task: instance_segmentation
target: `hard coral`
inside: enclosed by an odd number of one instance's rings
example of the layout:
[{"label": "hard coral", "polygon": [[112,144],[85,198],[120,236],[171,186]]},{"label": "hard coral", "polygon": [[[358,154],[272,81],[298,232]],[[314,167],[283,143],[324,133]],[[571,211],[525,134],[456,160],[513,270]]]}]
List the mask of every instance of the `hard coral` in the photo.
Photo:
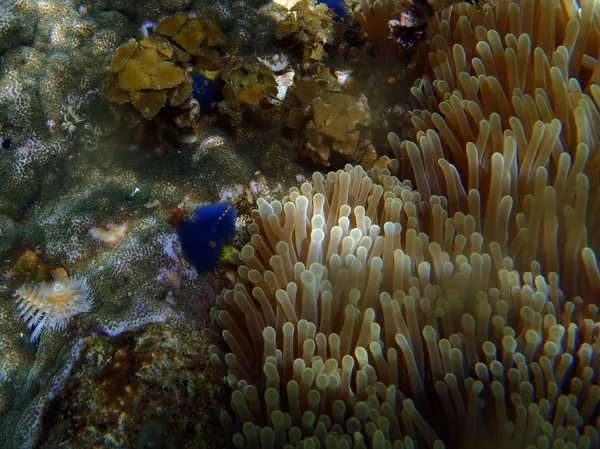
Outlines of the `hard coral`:
[{"label": "hard coral", "polygon": [[[113,51],[127,36],[131,35],[132,27],[125,17],[115,12],[87,15],[78,10],[75,2],[64,0],[41,2],[30,0],[9,1],[0,4],[0,22],[14,14],[19,19],[11,25],[9,36],[5,38],[0,30],[0,48],[7,44],[12,46],[2,49],[3,59],[0,65],[0,119],[5,126],[7,132],[18,141],[30,138],[33,133],[43,139],[57,132],[61,121],[61,110],[69,95],[80,96],[97,87],[107,73],[107,64]],[[19,23],[26,24],[32,31],[31,37],[25,42],[18,42],[21,32]],[[1,87],[12,85],[12,89],[7,91]]]},{"label": "hard coral", "polygon": [[285,18],[279,22],[276,35],[276,39],[292,41],[297,47],[302,61],[310,62],[328,58],[327,50],[335,48],[339,44],[343,29],[343,24],[335,21],[336,15],[323,3],[317,3],[313,0],[300,0],[286,14]]},{"label": "hard coral", "polygon": [[[222,449],[225,445],[222,432],[219,428],[212,408],[221,406],[222,384],[208,364],[207,346],[196,329],[183,322],[149,326],[133,335],[111,338],[100,336],[85,337],[79,368],[71,375],[63,392],[54,399],[53,412],[44,418],[44,433],[47,446],[61,445],[86,448],[119,447],[207,448]],[[64,416],[69,416],[66,427]]]},{"label": "hard coral", "polygon": [[103,227],[99,227],[93,226],[89,231],[90,236],[95,240],[99,241],[103,243],[111,245],[115,245],[123,239],[126,235],[131,223],[128,220],[120,224],[110,223]]},{"label": "hard coral", "polygon": [[289,129],[294,130],[295,137],[301,147],[302,154],[323,165],[343,165],[347,162],[362,162],[371,137],[366,127],[371,124],[370,108],[364,96],[344,93],[342,84],[332,75],[328,69],[320,65],[317,74],[299,78],[294,86],[290,88],[286,103],[292,106],[288,114],[286,125]]},{"label": "hard coral", "polygon": [[[225,43],[224,35],[216,23],[183,14],[177,14],[160,21],[153,35],[138,42],[131,41],[117,49],[112,59],[112,72],[105,90],[105,96],[111,101],[118,104],[130,103],[147,120],[153,120],[162,124],[162,129],[167,129],[176,134],[180,128],[194,127],[197,123],[198,105],[193,103],[193,82],[190,74],[192,70],[197,73],[209,72],[214,77],[218,73],[220,56],[218,48]],[[164,107],[172,112],[163,118],[156,116]]]},{"label": "hard coral", "polygon": [[31,44],[34,38],[38,19],[35,2],[28,0],[21,0],[17,1],[3,1],[0,5],[0,55],[8,49]]},{"label": "hard coral", "polygon": [[132,20],[138,23],[142,23],[146,20],[158,20],[164,15],[169,14],[173,14],[179,11],[184,11],[191,7],[193,0],[147,0],[143,2],[132,2],[129,0],[108,0],[100,2],[103,7],[112,10],[118,11],[127,16],[132,18]]}]

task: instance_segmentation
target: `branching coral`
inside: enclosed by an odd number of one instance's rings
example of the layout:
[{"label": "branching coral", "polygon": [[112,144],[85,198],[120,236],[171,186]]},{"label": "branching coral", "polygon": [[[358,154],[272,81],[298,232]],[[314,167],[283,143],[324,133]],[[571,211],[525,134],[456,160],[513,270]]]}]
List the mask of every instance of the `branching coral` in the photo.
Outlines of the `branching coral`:
[{"label": "branching coral", "polygon": [[248,229],[252,240],[232,259],[239,264],[237,285],[218,299],[217,323],[224,329],[221,337],[205,330],[205,336],[214,342],[211,362],[226,375],[225,381],[234,389],[231,403],[242,428],[237,432],[227,412],[220,417],[235,446],[302,444],[307,447],[445,447],[533,447],[537,444],[570,442],[591,448],[600,441],[595,412],[600,398],[600,389],[594,380],[596,336],[593,328],[598,319],[598,306],[561,292],[558,273],[542,276],[538,262],[519,273],[511,259],[501,255],[508,223],[500,218],[489,232],[478,210],[471,215],[449,212],[450,200],[431,194],[427,201],[405,180],[404,184],[384,170],[365,173],[359,166],[342,171],[314,175],[314,188],[307,183],[291,191],[282,201],[260,201]]}]

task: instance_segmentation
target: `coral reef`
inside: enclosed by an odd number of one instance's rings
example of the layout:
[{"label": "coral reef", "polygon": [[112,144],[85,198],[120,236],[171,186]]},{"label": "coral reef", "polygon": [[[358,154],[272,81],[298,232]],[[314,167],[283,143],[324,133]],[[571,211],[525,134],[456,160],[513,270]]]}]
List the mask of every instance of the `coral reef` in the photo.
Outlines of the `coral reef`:
[{"label": "coral reef", "polygon": [[366,96],[357,97],[343,92],[343,85],[338,78],[334,77],[325,66],[320,66],[318,74],[310,77],[299,77],[294,86],[290,88],[287,99],[292,107],[286,121],[286,126],[295,131],[297,140],[302,142],[302,154],[323,165],[339,165],[349,161],[359,161],[367,165],[369,154],[367,150],[371,141],[368,126],[373,122]]},{"label": "coral reef", "polygon": [[[87,0],[0,0],[0,448],[161,447],[304,447],[525,448],[600,447],[600,391],[597,376],[599,268],[598,264],[600,103],[598,2],[593,0],[505,0],[453,5],[454,0],[242,0]],[[335,171],[307,178],[307,173],[325,166]]]},{"label": "coral reef", "polygon": [[[0,422],[1,448],[34,448],[38,442],[42,425],[42,421],[56,395],[60,393],[79,358],[82,347],[82,340],[72,339],[67,346],[57,333],[47,333],[35,349],[24,347],[22,340],[18,338],[19,332],[9,320],[3,323],[3,331],[0,337],[3,350],[0,362],[3,378],[0,392],[3,403],[9,402],[10,406],[4,407]],[[10,304],[10,301],[3,301],[2,315],[6,316],[10,313],[4,304]]]},{"label": "coral reef", "polygon": [[103,4],[100,6],[108,9],[118,11],[131,19],[137,23],[142,23],[149,20],[155,21],[163,15],[167,15],[187,10],[192,5],[192,0],[150,0],[144,3],[133,3],[127,0],[111,0],[104,2],[96,2]]},{"label": "coral reef", "polygon": [[343,29],[341,23],[335,21],[336,15],[324,2],[316,4],[308,0],[301,0],[291,7],[283,20],[279,21],[276,36],[278,40],[290,40],[296,45],[300,55],[300,59],[307,62],[320,60],[328,57],[327,49],[331,47],[335,48],[339,45]]},{"label": "coral reef", "polygon": [[224,447],[225,443],[215,415],[209,411],[214,407],[221,407],[222,388],[209,364],[207,347],[198,331],[182,322],[149,326],[135,337],[127,336],[115,338],[91,337],[84,338],[78,371],[68,379],[62,394],[57,395],[52,407],[52,412],[43,421],[46,442],[40,447],[91,448],[116,447]]},{"label": "coral reef", "polygon": [[276,80],[272,72],[269,68],[254,57],[249,58],[242,58],[231,61],[222,68],[222,78],[225,84],[223,90],[224,101],[218,103],[218,107],[220,112],[229,118],[233,126],[239,126],[243,123],[244,113],[258,110],[262,120],[268,120],[276,123],[281,121],[279,102],[275,100],[278,93]]},{"label": "coral reef", "polygon": [[[162,126],[189,126],[195,114],[194,105],[187,102],[193,90],[193,82],[188,72],[194,68],[198,71],[214,69],[218,67],[205,67],[206,63],[213,64],[221,57],[215,48],[224,43],[224,37],[217,23],[202,20],[183,14],[176,14],[161,21],[156,27],[155,36],[147,37],[138,42],[131,41],[118,48],[113,57],[111,67],[113,74],[109,77],[105,92],[106,99],[119,104],[130,103],[147,120],[151,120],[167,104],[173,108],[188,109],[191,118],[175,120]],[[165,116],[173,115],[173,110],[165,112]]]},{"label": "coral reef", "polygon": [[[27,170],[28,179],[14,181],[15,191],[30,182],[36,187],[32,192],[23,192],[24,200],[13,192],[2,198],[2,212],[17,217],[18,221],[3,221],[1,245],[8,245],[2,257],[0,297],[2,326],[0,334],[0,404],[11,404],[0,409],[0,448],[34,447],[49,429],[44,422],[64,380],[70,377],[69,361],[74,360],[80,337],[87,342],[91,335],[135,340],[138,333],[153,322],[168,326],[175,321],[203,329],[209,322],[209,308],[226,279],[225,272],[201,277],[184,259],[176,232],[166,222],[175,207],[193,209],[202,204],[228,198],[242,211],[249,211],[259,194],[278,189],[281,182],[287,185],[302,171],[288,161],[289,149],[282,138],[274,133],[245,130],[234,138],[207,126],[200,135],[200,141],[185,152],[168,151],[162,156],[127,150],[119,139],[101,140],[95,152],[82,151],[54,169],[51,152],[39,167],[42,172]],[[84,276],[94,294],[94,306],[89,312],[73,316],[61,332],[42,332],[35,346],[30,344],[26,325],[21,321],[13,295],[20,286],[52,281],[51,272],[58,267],[67,268],[70,278]],[[236,230],[244,228],[245,218],[236,223]],[[10,168],[11,160],[6,158],[0,166]],[[39,413],[39,420],[32,423],[33,413]],[[35,250],[20,251],[22,244]],[[235,148],[244,148],[244,154],[238,154]],[[216,439],[212,447],[222,447]],[[120,339],[113,344],[117,351]],[[212,389],[220,387],[211,381]],[[208,142],[221,142],[216,147]],[[206,420],[217,418],[212,413]],[[185,344],[178,348],[185,353]]]},{"label": "coral reef", "polygon": [[33,0],[6,1],[0,2],[0,54],[9,49],[30,44],[34,38],[38,18],[35,3]]},{"label": "coral reef", "polygon": [[[0,61],[0,236],[0,320],[0,448],[15,448],[68,446],[64,431],[78,419],[83,429],[96,418],[87,407],[60,409],[65,403],[57,402],[66,381],[82,371],[81,382],[101,366],[97,362],[126,346],[153,323],[159,323],[163,331],[179,322],[186,330],[205,327],[209,320],[208,308],[228,278],[212,274],[202,278],[184,261],[176,233],[165,222],[174,207],[194,208],[200,204],[217,201],[224,195],[244,210],[249,210],[259,192],[274,190],[303,171],[289,161],[290,148],[278,133],[244,129],[232,136],[207,124],[198,132],[198,143],[181,152],[167,141],[145,153],[127,147],[125,133],[108,113],[99,91],[110,72],[114,50],[132,37],[142,42],[141,29],[124,14],[107,8],[107,2],[46,2],[20,1],[0,4],[12,35],[2,39]],[[60,267],[69,271],[69,280],[86,278],[95,300],[93,309],[55,324],[35,321],[37,331],[49,326],[32,345],[13,296],[37,286],[35,300],[52,285],[52,272]],[[182,387],[183,382],[201,382],[197,363],[185,367],[187,373],[169,383],[153,377],[151,363],[147,364],[146,387],[136,390],[147,398],[138,415],[161,404],[171,404],[168,414],[174,415],[179,392],[189,398],[189,410],[202,395],[217,394],[221,383],[209,369],[206,384],[197,383],[197,394]],[[206,16],[221,18],[235,48],[254,48],[269,41],[264,37],[252,42],[249,36],[274,36],[274,26],[268,20],[239,2],[217,6],[198,1],[197,9],[206,8]],[[114,441],[139,441],[143,445],[174,433],[166,428],[174,422],[138,421],[133,417],[123,430],[107,415],[106,427],[114,431]],[[216,416],[207,405],[176,430],[197,426],[194,446],[223,447],[220,439],[214,437]],[[164,352],[160,367],[186,354],[187,338]],[[76,434],[76,447],[108,444],[98,433]],[[97,392],[84,386],[78,399],[82,405]],[[147,393],[166,386],[161,398]],[[206,358],[203,341],[195,351]],[[143,429],[138,440],[132,436],[137,428]],[[233,20],[230,11],[247,20]],[[96,362],[86,366],[90,353]]]},{"label": "coral reef", "polygon": [[[147,120],[128,117],[125,110],[118,114],[139,128],[136,134],[143,139],[156,132],[157,141],[162,141],[166,131],[184,142],[197,139],[198,130],[207,123],[224,118],[234,127],[245,125],[277,127],[285,126],[294,130],[291,134],[302,155],[324,165],[343,166],[346,162],[361,163],[370,167],[385,152],[375,146],[387,145],[383,139],[376,144],[366,129],[370,127],[386,128],[385,120],[394,101],[389,98],[383,101],[382,89],[392,93],[393,75],[386,67],[379,67],[375,74],[363,71],[359,77],[352,73],[358,71],[342,38],[345,26],[325,4],[318,4],[311,0],[304,0],[286,8],[275,5],[265,9],[264,14],[276,23],[277,52],[269,51],[249,53],[240,52],[226,20],[221,16],[216,22],[208,19],[216,15],[210,8],[197,17],[192,13],[169,16],[156,24],[151,33],[137,44],[131,42],[122,46],[115,54],[112,64],[113,72],[105,92],[107,99],[118,104],[131,103]],[[169,85],[162,89],[152,81],[159,73],[156,65],[159,60],[177,76],[173,82],[177,87]],[[396,66],[405,50],[385,34],[381,42],[391,43],[396,50],[392,59]],[[418,9],[401,14],[425,22],[427,14]],[[390,2],[390,14],[401,12]],[[371,113],[370,98],[377,107]],[[157,48],[156,57],[149,46]],[[217,108],[210,108],[213,99]],[[173,69],[173,64],[185,72]],[[153,126],[147,124],[151,118]]]},{"label": "coral reef", "polygon": [[[86,96],[89,91],[98,87],[107,72],[107,66],[114,50],[124,39],[134,34],[134,27],[125,17],[114,11],[89,13],[85,8],[77,9],[72,1],[42,2],[23,0],[2,8],[7,8],[6,15],[2,14],[3,20],[10,21],[12,16],[16,22],[6,24],[7,30],[11,30],[9,39],[1,39],[3,47],[0,51],[0,121],[4,138],[11,138],[19,142],[33,135],[47,137],[53,134],[73,134],[60,127],[64,119],[60,110],[69,102],[69,96]],[[6,45],[17,39],[13,45]],[[95,121],[90,117],[92,126]]]},{"label": "coral reef", "polygon": [[390,169],[415,180],[418,190],[377,168],[366,174],[360,166],[314,177],[314,187],[306,183],[279,201],[259,201],[250,226],[251,242],[231,258],[239,266],[236,287],[220,296],[215,317],[223,334],[203,333],[213,344],[211,361],[234,391],[231,402],[236,419],[223,412],[221,419],[234,447],[258,444],[363,445],[378,447],[401,444],[420,447],[530,447],[571,444],[594,448],[599,443],[597,386],[594,382],[596,333],[590,331],[598,319],[596,299],[600,288],[595,230],[600,215],[593,199],[597,197],[598,96],[597,77],[598,10],[593,2],[584,2],[578,10],[566,3],[546,10],[540,3],[506,1],[482,15],[478,6],[462,5],[441,13],[433,22],[429,70],[435,79],[422,78],[412,91],[422,109],[412,112],[418,145],[390,134],[390,143],[399,160],[390,161]]}]

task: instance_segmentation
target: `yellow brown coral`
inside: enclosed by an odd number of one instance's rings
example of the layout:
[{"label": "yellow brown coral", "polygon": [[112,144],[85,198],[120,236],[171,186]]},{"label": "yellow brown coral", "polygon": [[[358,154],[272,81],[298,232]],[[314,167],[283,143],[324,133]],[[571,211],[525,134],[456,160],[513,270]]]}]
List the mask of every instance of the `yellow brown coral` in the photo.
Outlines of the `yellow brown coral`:
[{"label": "yellow brown coral", "polygon": [[[313,177],[314,186],[306,183],[279,201],[258,201],[249,230],[250,243],[231,258],[239,265],[236,286],[219,297],[216,318],[223,334],[204,333],[213,343],[211,361],[234,391],[231,403],[236,419],[223,412],[221,420],[234,446],[363,447],[475,448],[600,447],[600,388],[596,382],[600,283],[597,228],[600,222],[598,203],[600,91],[596,80],[598,8],[595,3],[550,2],[551,7],[533,0],[501,1],[485,16],[475,7],[461,6],[440,16],[439,37],[433,37],[430,61],[435,81],[422,80],[413,90],[421,109],[413,112],[417,141],[401,143],[395,134],[389,140],[399,158],[390,167],[410,171],[418,189],[381,170],[364,171],[360,166]],[[287,123],[302,125],[302,108],[292,112]],[[306,92],[318,92],[317,85],[307,84]],[[517,33],[499,34],[508,25]]]},{"label": "yellow brown coral", "polygon": [[326,67],[319,65],[315,75],[298,78],[295,84],[289,90],[286,102],[292,106],[288,113],[285,125],[296,133],[301,146],[301,153],[319,163],[329,165],[337,159],[337,164],[342,165],[346,162],[366,162],[365,157],[370,158],[370,134],[367,127],[372,123],[371,113],[366,96],[344,93],[338,80]]},{"label": "yellow brown coral", "polygon": [[[161,21],[158,25],[154,36],[144,38],[141,42],[131,41],[117,49],[112,60],[112,74],[109,78],[105,93],[106,99],[119,104],[130,102],[147,120],[151,120],[168,102],[171,106],[180,107],[192,94],[192,83],[188,72],[193,69],[193,64],[204,61],[208,55],[205,50],[210,49],[214,53],[214,47],[224,44],[224,36],[217,24],[182,14],[177,14]],[[217,51],[216,57],[220,57]]]},{"label": "yellow brown coral", "polygon": [[223,91],[224,101],[219,103],[219,111],[228,117],[234,126],[239,126],[243,120],[244,111],[260,108],[262,116],[266,119],[270,114],[275,116],[272,120],[278,120],[279,110],[279,103],[276,99],[277,93],[277,85],[273,73],[269,68],[252,57],[243,59],[232,59],[221,68],[221,78],[224,83]]}]

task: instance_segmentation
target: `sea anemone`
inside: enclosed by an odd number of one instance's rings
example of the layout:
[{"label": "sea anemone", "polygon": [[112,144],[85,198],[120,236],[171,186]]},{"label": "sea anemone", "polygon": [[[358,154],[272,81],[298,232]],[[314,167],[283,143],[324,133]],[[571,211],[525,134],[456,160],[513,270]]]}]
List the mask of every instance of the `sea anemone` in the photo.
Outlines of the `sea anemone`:
[{"label": "sea anemone", "polygon": [[[417,188],[426,201],[432,194],[448,197],[450,213],[481,213],[482,234],[501,244],[501,257],[510,257],[518,270],[527,270],[533,261],[541,263],[542,274],[560,273],[562,289],[570,295],[587,295],[600,292],[595,257],[588,256],[600,250],[600,240],[592,230],[600,227],[600,203],[592,200],[600,195],[600,72],[598,58],[600,10],[596,1],[582,1],[580,9],[575,1],[505,0],[484,14],[474,5],[458,4],[436,16],[428,28],[433,34],[425,71],[433,74],[433,81],[426,75],[411,89],[419,108],[412,111],[412,121],[417,131],[415,142],[399,140],[395,134],[390,134],[389,141],[399,161],[392,164],[400,176],[415,179]],[[504,235],[492,236],[495,228]]]},{"label": "sea anemone", "polygon": [[65,270],[55,270],[52,274],[54,278],[52,282],[43,282],[32,285],[23,285],[16,290],[15,294],[19,312],[28,328],[34,330],[29,341],[33,343],[37,341],[43,329],[48,328],[52,331],[60,332],[64,330],[68,321],[77,314],[89,312],[93,306],[94,300],[86,277],[68,277]]},{"label": "sea anemone", "polygon": [[600,102],[598,71],[598,3],[566,1],[502,0],[485,16],[473,6],[447,11],[434,20],[440,34],[432,39],[430,69],[436,81],[423,80],[412,90],[422,110],[412,112],[418,140],[402,144],[394,134],[389,139],[399,159],[390,168],[410,175],[399,179],[386,170],[351,167],[314,178],[279,201],[258,200],[249,229],[250,243],[231,259],[239,265],[236,286],[222,293],[215,316],[222,333],[203,332],[211,342],[211,361],[234,391],[231,402],[235,419],[225,412],[220,417],[234,447],[359,447],[478,448],[600,447],[598,335],[600,279],[597,257],[600,243],[594,231],[600,222],[598,198]]},{"label": "sea anemone", "polygon": [[217,323],[224,329],[220,336],[205,329],[204,334],[211,342],[211,361],[233,389],[232,404],[236,420],[224,411],[220,418],[235,447],[283,447],[288,444],[304,447],[458,447],[523,448],[568,441],[589,448],[599,441],[597,416],[600,388],[594,381],[598,307],[562,292],[558,273],[542,276],[537,261],[519,273],[511,259],[502,255],[506,222],[498,215],[493,232],[485,233],[481,214],[448,213],[449,200],[432,194],[426,202],[408,181],[401,182],[384,170],[348,166],[342,171],[313,175],[314,187],[307,182],[280,201],[258,201],[249,230],[251,242],[231,259],[239,264],[237,284],[218,299]]}]

